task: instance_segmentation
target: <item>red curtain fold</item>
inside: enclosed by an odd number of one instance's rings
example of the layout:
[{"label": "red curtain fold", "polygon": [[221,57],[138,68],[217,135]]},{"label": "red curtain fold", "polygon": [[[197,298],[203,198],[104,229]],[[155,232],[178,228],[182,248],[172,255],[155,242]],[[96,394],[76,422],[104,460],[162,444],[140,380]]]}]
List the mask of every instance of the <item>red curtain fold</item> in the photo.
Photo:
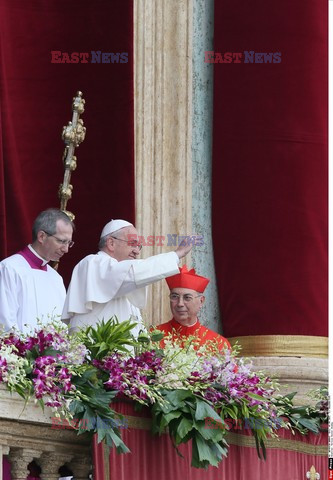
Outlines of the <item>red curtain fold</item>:
[{"label": "red curtain fold", "polygon": [[[97,0],[90,2],[59,0],[0,0],[0,80],[1,84],[0,101],[1,142],[0,147],[0,230],[1,234],[0,259],[17,251],[31,239],[31,223],[39,211],[52,206],[59,207],[57,192],[63,177],[62,157],[64,145],[61,139],[62,127],[72,118],[71,101],[77,90],[81,90],[86,101],[86,110],[82,116],[87,130],[86,138],[76,151],[78,166],[72,176],[73,196],[67,207],[76,215],[77,230],[74,236],[75,246],[61,261],[59,271],[68,281],[73,266],[86,254],[96,251],[102,226],[112,218],[125,218],[134,222],[134,146],[133,111],[133,0]],[[88,53],[87,63],[52,63],[52,51]],[[92,52],[127,54],[128,63],[92,63]]]},{"label": "red curtain fold", "polygon": [[[141,480],[152,479],[167,480],[171,478],[175,480],[274,480],[280,478],[296,479],[306,478],[306,474],[313,464],[323,479],[327,469],[327,459],[326,454],[320,454],[302,453],[307,450],[307,444],[312,449],[314,445],[327,447],[327,433],[322,433],[318,435],[311,434],[307,436],[302,436],[296,432],[294,436],[291,432],[284,430],[279,430],[279,436],[281,440],[281,447],[267,448],[267,461],[259,460],[255,446],[248,446],[236,445],[238,436],[240,441],[242,436],[252,437],[249,430],[242,430],[231,443],[228,456],[222,462],[218,468],[210,467],[206,470],[191,467],[191,443],[181,445],[179,449],[184,458],[178,455],[168,435],[153,436],[149,430],[143,430],[142,426],[122,429],[122,438],[132,452],[128,454],[117,454],[114,448],[110,450],[109,463],[110,472],[108,477],[102,473],[104,457],[102,445],[95,443],[94,449],[95,469],[95,480]],[[141,413],[135,412],[132,405],[127,403],[121,403],[113,405],[120,413],[141,419],[150,418],[149,413],[146,409]]]},{"label": "red curtain fold", "polygon": [[[244,0],[222,0],[215,3],[215,52],[241,53],[240,63],[214,63],[213,213],[213,233],[215,264],[224,334],[228,336],[275,334],[327,336],[327,15],[328,3],[322,0],[269,3],[260,1],[248,2]],[[264,53],[280,53],[280,63],[245,63],[245,52]]]}]

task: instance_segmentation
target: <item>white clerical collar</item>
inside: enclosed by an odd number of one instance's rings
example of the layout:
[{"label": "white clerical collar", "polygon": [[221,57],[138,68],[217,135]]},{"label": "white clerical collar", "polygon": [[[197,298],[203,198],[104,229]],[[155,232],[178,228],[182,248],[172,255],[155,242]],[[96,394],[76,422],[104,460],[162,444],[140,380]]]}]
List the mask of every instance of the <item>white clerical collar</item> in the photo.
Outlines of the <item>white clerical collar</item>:
[{"label": "white clerical collar", "polygon": [[49,262],[43,258],[35,251],[31,245],[30,243],[28,246],[28,247],[32,253],[36,256],[41,260],[43,261],[42,266],[44,266]]},{"label": "white clerical collar", "polygon": [[187,327],[191,327],[195,326],[198,322],[198,319],[196,319],[196,321],[192,324],[187,326]]},{"label": "white clerical collar", "polygon": [[185,325],[181,323],[174,319],[178,324],[185,328],[191,328],[195,326],[198,322],[198,319],[196,319],[196,320],[193,324],[189,325]]},{"label": "white clerical collar", "polygon": [[100,250],[96,253],[99,255],[106,256],[113,261],[119,263],[119,261],[117,260],[109,254],[106,252],[102,250]]}]

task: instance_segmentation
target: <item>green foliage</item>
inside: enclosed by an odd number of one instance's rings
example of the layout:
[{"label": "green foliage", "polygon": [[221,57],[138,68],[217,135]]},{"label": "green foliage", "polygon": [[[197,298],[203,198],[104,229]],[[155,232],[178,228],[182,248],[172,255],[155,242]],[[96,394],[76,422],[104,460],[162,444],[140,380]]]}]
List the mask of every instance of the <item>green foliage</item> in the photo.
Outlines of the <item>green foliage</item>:
[{"label": "green foliage", "polygon": [[[273,401],[277,407],[281,417],[285,417],[287,420],[286,426],[287,426],[298,431],[304,435],[310,431],[316,434],[318,434],[323,423],[327,422],[327,416],[326,412],[320,410],[320,405],[319,401],[315,407],[309,405],[299,406],[294,405],[293,400],[297,392],[293,392],[284,396],[280,395],[273,399]],[[320,394],[321,401],[325,399],[325,393],[327,399],[327,387],[322,387],[316,392]],[[313,398],[313,391],[309,393]]]},{"label": "green foliage", "polygon": [[80,339],[88,349],[91,355],[91,359],[100,360],[112,352],[117,351],[127,352],[130,350],[126,347],[136,346],[138,344],[134,340],[130,330],[137,325],[130,320],[119,322],[116,315],[106,322],[103,320],[96,325],[96,327],[90,326],[78,333]]},{"label": "green foliage", "polygon": [[98,442],[104,440],[109,447],[114,445],[117,449],[118,453],[126,453],[130,451],[123,442],[119,430],[117,426],[122,416],[113,410],[109,405],[115,397],[117,393],[116,391],[105,391],[102,379],[99,375],[99,371],[95,367],[91,366],[90,368],[85,370],[82,375],[74,378],[73,382],[77,389],[77,398],[71,402],[69,408],[78,428],[78,434],[87,433],[91,434],[98,433]]},{"label": "green foliage", "polygon": [[[272,435],[272,429],[274,429],[274,423],[269,418],[264,416],[264,412],[258,408],[258,405],[249,406],[243,399],[238,401],[230,401],[227,403],[221,403],[219,411],[222,419],[233,419],[232,425],[236,425],[236,422],[240,427],[244,427],[251,430],[251,432],[255,439],[256,446],[258,457],[261,459],[266,459],[265,441],[269,435]],[[249,392],[248,396],[255,399],[263,398],[258,395]]]},{"label": "green foliage", "polygon": [[206,468],[210,465],[217,466],[222,459],[228,452],[228,445],[225,438],[227,430],[211,428],[207,425],[207,419],[214,419],[222,425],[223,421],[221,418],[207,401],[189,391],[180,389],[178,390],[165,390],[161,392],[164,401],[156,403],[152,408],[152,432],[161,435],[167,428],[176,448],[181,444],[192,440],[192,460],[191,465],[197,468]]}]

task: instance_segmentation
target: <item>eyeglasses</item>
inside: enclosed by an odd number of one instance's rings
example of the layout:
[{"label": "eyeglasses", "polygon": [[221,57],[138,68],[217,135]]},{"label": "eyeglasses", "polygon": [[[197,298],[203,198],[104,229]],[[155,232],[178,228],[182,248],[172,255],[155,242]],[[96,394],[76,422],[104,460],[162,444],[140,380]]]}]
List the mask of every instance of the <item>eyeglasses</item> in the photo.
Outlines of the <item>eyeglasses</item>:
[{"label": "eyeglasses", "polygon": [[127,245],[134,248],[138,248],[139,251],[141,251],[143,245],[138,243],[135,241],[131,240],[129,241],[125,240],[115,237],[111,236],[111,238],[127,243]]},{"label": "eyeglasses", "polygon": [[54,235],[49,233],[50,232],[43,231],[49,236],[54,237],[59,244],[66,246],[68,246],[68,248],[72,248],[74,244],[74,241],[70,240],[67,240],[61,239]]},{"label": "eyeglasses", "polygon": [[175,303],[179,301],[182,298],[185,303],[189,303],[193,301],[194,299],[202,296],[201,294],[194,296],[193,296],[190,294],[179,295],[174,293],[173,293],[169,295],[170,301]]}]

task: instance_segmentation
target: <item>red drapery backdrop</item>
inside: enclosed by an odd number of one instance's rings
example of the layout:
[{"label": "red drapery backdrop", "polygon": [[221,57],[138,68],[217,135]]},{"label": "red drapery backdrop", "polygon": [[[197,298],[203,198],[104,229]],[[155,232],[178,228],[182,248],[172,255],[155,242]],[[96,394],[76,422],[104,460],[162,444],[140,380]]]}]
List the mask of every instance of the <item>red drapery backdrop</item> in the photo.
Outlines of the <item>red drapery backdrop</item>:
[{"label": "red drapery backdrop", "polygon": [[[61,139],[62,126],[72,119],[71,101],[77,90],[81,90],[86,101],[86,112],[82,115],[87,131],[86,138],[76,151],[79,166],[72,176],[73,196],[67,207],[76,215],[75,247],[61,261],[59,271],[68,282],[73,267],[84,255],[96,251],[102,226],[112,218],[125,218],[134,222],[133,59],[133,0],[96,0],[92,2],[79,0],[0,0],[0,32],[1,50],[0,79],[1,83],[0,112],[1,131],[0,146],[0,259],[12,254],[31,240],[31,225],[38,212],[46,208],[59,206],[57,191],[63,177],[62,157],[64,145]],[[88,53],[87,63],[51,63],[51,51]],[[91,63],[92,51],[104,53],[122,53],[126,63]]]},{"label": "red drapery backdrop", "polygon": [[[226,336],[283,334],[327,336],[327,15],[328,3],[324,0],[268,2],[237,0],[223,0],[215,2],[215,52],[243,53],[240,63],[214,63],[214,134],[213,157],[213,232],[215,263],[224,332]],[[245,63],[245,51],[259,53],[280,52],[280,63]]]},{"label": "red drapery backdrop", "polygon": [[[313,464],[323,479],[327,470],[327,433],[322,433],[318,435],[311,434],[304,436],[280,429],[279,434],[280,441],[275,439],[267,442],[267,460],[263,461],[258,458],[253,438],[248,429],[233,433],[229,438],[230,447],[228,457],[223,460],[218,468],[210,467],[206,470],[191,467],[191,443],[180,445],[180,451],[184,458],[178,456],[168,435],[153,436],[149,430],[149,410],[139,413],[135,412],[132,405],[127,403],[119,403],[114,406],[119,412],[125,415],[130,415],[129,422],[135,425],[123,430],[122,437],[125,443],[132,452],[128,454],[117,454],[115,449],[111,449],[109,457],[109,464],[106,473],[103,467],[107,461],[107,456],[100,444],[95,443],[94,454],[94,461],[95,467],[94,476],[95,480],[135,480],[152,479],[167,480],[171,479],[178,480],[269,480],[284,478],[293,479],[304,479]],[[147,419],[147,424],[141,421]]]}]

